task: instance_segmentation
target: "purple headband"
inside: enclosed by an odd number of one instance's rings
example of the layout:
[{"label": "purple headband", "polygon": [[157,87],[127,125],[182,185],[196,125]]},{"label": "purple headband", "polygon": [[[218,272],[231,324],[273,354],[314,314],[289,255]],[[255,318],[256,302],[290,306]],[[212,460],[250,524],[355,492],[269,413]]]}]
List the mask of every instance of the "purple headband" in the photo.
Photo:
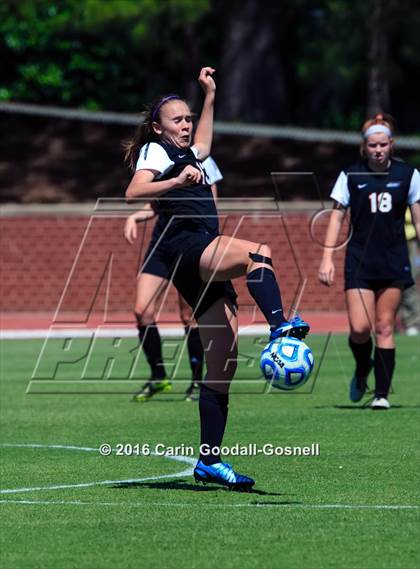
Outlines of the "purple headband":
[{"label": "purple headband", "polygon": [[165,97],[160,100],[155,107],[153,111],[151,116],[152,120],[152,122],[156,120],[155,119],[161,107],[167,102],[174,99],[181,99],[181,97],[175,94],[173,94]]}]

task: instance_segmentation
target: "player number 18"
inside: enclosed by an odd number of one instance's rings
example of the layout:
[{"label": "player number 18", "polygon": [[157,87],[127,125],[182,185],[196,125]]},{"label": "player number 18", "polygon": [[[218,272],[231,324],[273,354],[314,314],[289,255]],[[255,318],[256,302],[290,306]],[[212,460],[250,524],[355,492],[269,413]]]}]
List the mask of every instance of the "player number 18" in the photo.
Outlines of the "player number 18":
[{"label": "player number 18", "polygon": [[392,195],[388,192],[384,192],[377,194],[372,192],[369,196],[371,211],[373,213],[379,212],[384,213],[391,211],[392,207]]}]

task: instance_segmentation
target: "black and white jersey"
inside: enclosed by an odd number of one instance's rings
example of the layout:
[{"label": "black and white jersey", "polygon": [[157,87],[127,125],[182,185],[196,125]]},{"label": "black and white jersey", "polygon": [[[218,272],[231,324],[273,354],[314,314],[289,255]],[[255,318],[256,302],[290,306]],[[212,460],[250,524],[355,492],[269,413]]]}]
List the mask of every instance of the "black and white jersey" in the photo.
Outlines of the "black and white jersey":
[{"label": "black and white jersey", "polygon": [[187,226],[196,230],[206,232],[214,235],[218,235],[218,219],[217,212],[210,186],[223,178],[215,163],[210,157],[201,163],[197,158],[194,147],[183,149],[161,142],[150,142],[141,148],[136,170],[146,169],[157,171],[156,181],[161,181],[178,176],[188,164],[201,170],[203,174],[202,183],[173,189],[168,191],[161,197],[154,201],[159,217],[154,233],[160,234],[169,223],[168,230],[164,233],[167,237]]},{"label": "black and white jersey", "polygon": [[344,206],[350,208],[352,233],[347,249],[346,266],[350,263],[354,266],[356,261],[363,274],[372,278],[384,278],[400,276],[410,272],[404,226],[404,218],[407,205],[411,205],[420,200],[420,174],[416,169],[401,161],[392,159],[389,170],[383,173],[373,172],[365,162],[357,163],[340,173],[330,197]]}]

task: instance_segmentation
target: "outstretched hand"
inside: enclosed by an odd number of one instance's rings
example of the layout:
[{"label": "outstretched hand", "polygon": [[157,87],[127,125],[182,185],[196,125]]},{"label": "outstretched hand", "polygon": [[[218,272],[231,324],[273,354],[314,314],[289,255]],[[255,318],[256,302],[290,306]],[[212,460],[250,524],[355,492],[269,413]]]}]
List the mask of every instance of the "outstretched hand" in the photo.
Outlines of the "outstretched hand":
[{"label": "outstretched hand", "polygon": [[201,86],[206,94],[210,93],[215,92],[216,88],[215,82],[212,76],[215,72],[215,69],[211,67],[203,67],[200,72],[198,80]]}]

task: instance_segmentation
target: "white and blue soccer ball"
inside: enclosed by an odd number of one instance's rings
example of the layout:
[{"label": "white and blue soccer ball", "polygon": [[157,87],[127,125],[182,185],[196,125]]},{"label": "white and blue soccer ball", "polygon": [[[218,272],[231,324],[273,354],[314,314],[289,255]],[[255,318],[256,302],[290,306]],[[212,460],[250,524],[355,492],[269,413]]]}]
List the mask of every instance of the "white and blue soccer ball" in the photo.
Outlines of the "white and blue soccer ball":
[{"label": "white and blue soccer ball", "polygon": [[293,337],[281,337],[269,343],[262,352],[260,363],[264,377],[272,386],[282,390],[292,391],[306,383],[310,376],[314,366],[314,357],[312,351],[303,341]]}]

